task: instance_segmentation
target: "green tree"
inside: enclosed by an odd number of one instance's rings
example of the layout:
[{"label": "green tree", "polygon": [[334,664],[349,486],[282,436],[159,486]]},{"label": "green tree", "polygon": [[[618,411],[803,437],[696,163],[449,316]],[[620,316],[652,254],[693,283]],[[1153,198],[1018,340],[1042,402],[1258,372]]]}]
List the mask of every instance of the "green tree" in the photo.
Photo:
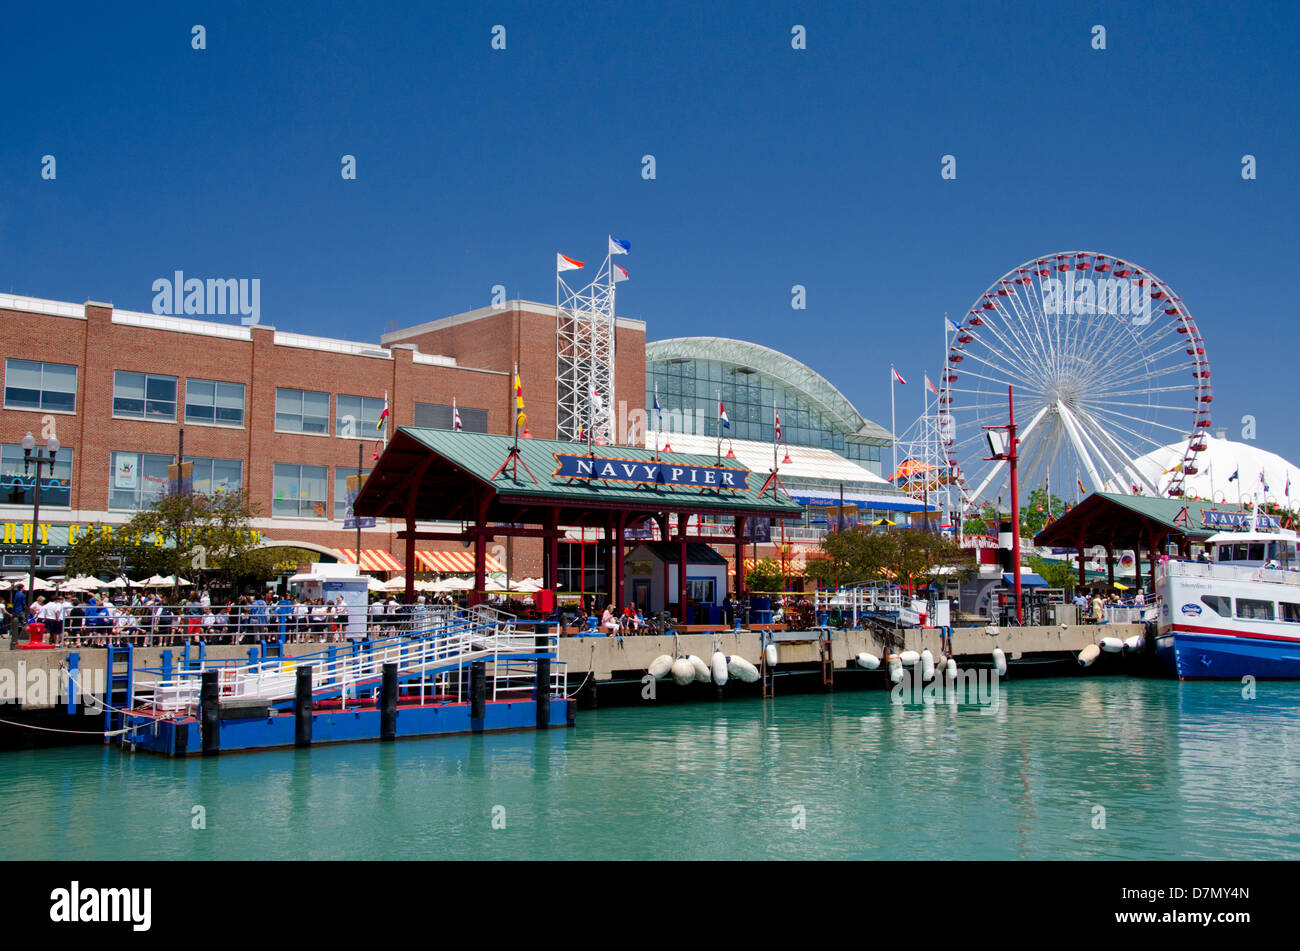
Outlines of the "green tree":
[{"label": "green tree", "polygon": [[949,536],[911,529],[890,532],[894,543],[893,565],[892,569],[896,579],[900,584],[911,587],[920,586],[940,578],[939,569],[957,568],[963,572],[974,568],[973,558]]},{"label": "green tree", "polygon": [[825,585],[848,584],[884,578],[891,565],[894,551],[893,531],[876,532],[864,526],[857,526],[846,530],[828,534],[819,545],[822,557],[809,560],[806,569],[808,576],[818,583]]},{"label": "green tree", "polygon": [[1038,488],[1032,491],[1027,501],[1022,504],[1020,511],[1021,533],[1022,538],[1031,539],[1046,526],[1049,516],[1053,519],[1060,517],[1065,511],[1065,503],[1058,497],[1054,495],[1049,496],[1045,489]]},{"label": "green tree", "polygon": [[124,543],[121,536],[111,527],[107,534],[101,524],[97,524],[80,534],[70,546],[65,563],[65,570],[69,576],[97,575],[109,573],[117,574],[125,564],[130,546]]},{"label": "green tree", "polygon": [[1032,570],[1046,581],[1050,587],[1069,589],[1073,588],[1077,582],[1077,570],[1066,561],[1048,560],[1033,555],[1029,560],[1029,565]]},{"label": "green tree", "polygon": [[748,590],[755,592],[780,592],[783,588],[783,580],[780,564],[770,557],[764,557],[751,570],[746,573],[746,586]]}]

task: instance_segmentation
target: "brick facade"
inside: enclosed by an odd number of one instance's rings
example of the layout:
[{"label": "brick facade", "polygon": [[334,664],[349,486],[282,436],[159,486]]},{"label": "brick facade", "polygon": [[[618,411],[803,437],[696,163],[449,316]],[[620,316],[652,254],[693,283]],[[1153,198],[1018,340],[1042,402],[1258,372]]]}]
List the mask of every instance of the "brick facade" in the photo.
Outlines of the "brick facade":
[{"label": "brick facade", "polygon": [[[108,512],[112,451],[175,454],[182,425],[185,456],[241,459],[243,486],[264,515],[257,523],[270,541],[353,548],[356,536],[335,519],[271,518],[273,467],[276,462],[329,467],[327,515],[333,515],[335,471],[355,473],[358,442],[367,469],[379,435],[371,425],[358,430],[359,439],[334,436],[339,394],[389,399],[390,426],[412,425],[416,401],[487,410],[489,432],[510,433],[513,420],[513,366],[518,361],[530,429],[535,436],[554,436],[556,347],[554,307],[515,301],[498,311],[486,308],[384,336],[383,346],[278,333],[274,328],[114,311],[110,305],[89,302],[74,309],[63,303],[0,297],[2,357],[74,365],[78,367],[76,413],[64,414],[0,407],[0,442],[16,444],[30,430],[41,442],[51,421],[63,446],[74,450],[70,508],[42,508],[42,522],[124,522],[131,512]],[[176,422],[159,422],[113,416],[114,371],[118,370],[161,374],[178,378]],[[183,421],[186,379],[217,380],[245,385],[245,426],[236,428]],[[278,431],[274,424],[277,386],[330,393],[329,436]],[[645,393],[645,331],[642,322],[620,319],[616,338],[618,397],[640,407]],[[362,533],[362,548],[385,548],[402,560],[405,546],[395,535],[400,526],[381,524]],[[513,544],[514,576],[541,573],[540,542],[522,539]],[[30,507],[0,504],[0,519],[29,522]],[[495,551],[504,563],[505,539]]]}]

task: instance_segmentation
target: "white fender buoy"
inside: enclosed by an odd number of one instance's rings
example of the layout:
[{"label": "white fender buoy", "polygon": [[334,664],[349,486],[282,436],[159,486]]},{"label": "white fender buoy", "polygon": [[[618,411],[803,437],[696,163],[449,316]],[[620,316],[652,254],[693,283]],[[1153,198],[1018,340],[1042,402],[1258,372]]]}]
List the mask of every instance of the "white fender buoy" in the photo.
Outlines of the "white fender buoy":
[{"label": "white fender buoy", "polygon": [[778,650],[775,643],[769,643],[765,649],[765,654],[766,662],[769,667],[775,667],[778,662]]},{"label": "white fender buoy", "polygon": [[1101,653],[1100,648],[1095,644],[1089,644],[1078,655],[1077,659],[1080,666],[1086,667],[1091,666]]},{"label": "white fender buoy", "polygon": [[900,653],[898,656],[900,663],[907,666],[913,666],[921,659],[921,655],[917,652],[912,650],[907,650]]},{"label": "white fender buoy", "polygon": [[693,654],[688,656],[688,660],[692,665],[694,672],[694,679],[698,682],[709,682],[711,678],[709,666],[699,657]]},{"label": "white fender buoy", "polygon": [[721,686],[727,682],[729,674],[727,659],[721,651],[716,651],[711,658],[712,675],[714,682]]},{"label": "white fender buoy", "polygon": [[759,678],[759,670],[745,658],[737,656],[728,657],[727,669],[730,675],[743,682],[748,683],[756,682]]},{"label": "white fender buoy", "polygon": [[897,656],[891,656],[888,663],[889,671],[889,677],[892,683],[896,684],[901,683],[904,677],[903,665]]},{"label": "white fender buoy", "polygon": [[659,656],[652,661],[648,669],[648,673],[656,680],[663,680],[669,673],[673,664],[673,658],[665,654]]},{"label": "white fender buoy", "polygon": [[696,674],[695,668],[690,659],[683,657],[679,657],[673,661],[670,670],[674,682],[680,686],[684,686],[694,681]]},{"label": "white fender buoy", "polygon": [[951,657],[947,659],[945,666],[945,676],[948,683],[955,683],[958,671],[956,660]]},{"label": "white fender buoy", "polygon": [[1145,646],[1145,635],[1141,634],[1137,634],[1125,639],[1124,644],[1125,649],[1129,651],[1141,651]]},{"label": "white fender buoy", "polygon": [[999,676],[1005,676],[1007,672],[1007,660],[1004,652],[999,646],[995,646],[992,653],[994,664]]},{"label": "white fender buoy", "polygon": [[1122,640],[1116,637],[1110,636],[1101,638],[1100,645],[1101,650],[1110,653],[1117,653],[1123,650],[1124,644]]},{"label": "white fender buoy", "polygon": [[927,682],[933,679],[935,675],[936,667],[934,657],[930,650],[927,648],[921,652],[922,675],[923,681]]},{"label": "white fender buoy", "polygon": [[865,669],[872,670],[878,669],[880,665],[880,659],[871,653],[862,652],[857,655],[856,660],[859,666]]}]

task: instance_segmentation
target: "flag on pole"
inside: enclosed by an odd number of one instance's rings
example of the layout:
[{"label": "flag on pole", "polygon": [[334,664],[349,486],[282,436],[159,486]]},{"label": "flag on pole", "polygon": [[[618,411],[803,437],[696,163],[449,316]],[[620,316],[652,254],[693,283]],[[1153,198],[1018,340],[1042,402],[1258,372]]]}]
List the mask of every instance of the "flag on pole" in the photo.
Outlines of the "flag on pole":
[{"label": "flag on pole", "polygon": [[1167,474],[1182,471],[1182,462],[1181,460],[1169,469],[1164,470],[1162,474]]},{"label": "flag on pole", "polygon": [[1261,470],[1260,475],[1260,482],[1263,487],[1264,492],[1266,493],[1271,489],[1267,483],[1265,474],[1264,470]]},{"label": "flag on pole", "polygon": [[389,408],[386,403],[378,419],[376,428],[378,432],[383,429],[384,423],[389,416]]},{"label": "flag on pole", "polygon": [[906,381],[891,364],[891,372],[895,380],[900,384],[906,385]]},{"label": "flag on pole", "polygon": [[455,398],[453,398],[453,427],[454,431],[459,432],[463,431],[462,423],[456,403]]},{"label": "flag on pole", "polygon": [[730,428],[730,423],[723,403],[720,399],[719,404],[719,420],[724,428]]},{"label": "flag on pole", "polygon": [[926,387],[929,391],[935,395],[939,395],[939,391],[928,377],[928,374],[924,374],[924,379]]},{"label": "flag on pole", "polygon": [[944,318],[946,329],[950,332],[955,333],[960,331],[960,326],[954,322],[945,314]]},{"label": "flag on pole", "polygon": [[1232,475],[1228,479],[1229,482],[1237,480],[1239,473],[1239,465],[1234,471]]},{"label": "flag on pole", "polygon": [[781,428],[779,412],[774,408],[775,430],[775,440],[780,441],[782,437],[781,434]]},{"label": "flag on pole", "polygon": [[660,430],[662,427],[662,411],[657,396],[657,387],[653,397],[653,410],[656,415],[656,431]]},{"label": "flag on pole", "polygon": [[1076,480],[1077,485],[1080,492],[1086,494],[1086,490],[1080,478],[1077,477]]},{"label": "flag on pole", "polygon": [[516,371],[515,380],[515,397],[516,419],[517,424],[520,428],[524,427],[526,420],[526,416],[524,412],[524,402],[521,379]]},{"label": "flag on pole", "polygon": [[628,279],[628,274],[627,270],[617,265],[612,265],[614,284]]},{"label": "flag on pole", "polygon": [[557,253],[557,272],[560,272],[572,269],[580,269],[584,267],[583,263],[559,253]]},{"label": "flag on pole", "polygon": [[594,414],[599,414],[603,408],[603,400],[598,391],[594,383],[589,384],[588,398],[590,411]]},{"label": "flag on pole", "polygon": [[609,254],[626,254],[630,252],[630,244],[627,240],[614,239],[611,235],[609,238]]}]

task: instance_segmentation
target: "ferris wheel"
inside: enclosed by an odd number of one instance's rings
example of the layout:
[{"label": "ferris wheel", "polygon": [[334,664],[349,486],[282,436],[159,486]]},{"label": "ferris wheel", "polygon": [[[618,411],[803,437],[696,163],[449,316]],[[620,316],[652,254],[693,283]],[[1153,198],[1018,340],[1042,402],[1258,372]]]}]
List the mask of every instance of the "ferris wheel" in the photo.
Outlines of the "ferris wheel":
[{"label": "ferris wheel", "polygon": [[[949,322],[938,412],[947,462],[961,491],[961,511],[1009,496],[1009,473],[1006,462],[985,460],[991,454],[983,427],[1007,424],[1009,387],[1014,387],[1021,496],[1045,486],[1063,497],[1078,496],[1077,488],[1154,496],[1182,496],[1185,476],[1193,475],[1207,444],[1213,395],[1205,343],[1188,308],[1172,289],[1147,269],[1111,255],[1080,251],[1043,256],[1008,272],[978,297],[962,320]],[[1154,449],[1182,442],[1183,454],[1160,474],[1135,462]]]}]

